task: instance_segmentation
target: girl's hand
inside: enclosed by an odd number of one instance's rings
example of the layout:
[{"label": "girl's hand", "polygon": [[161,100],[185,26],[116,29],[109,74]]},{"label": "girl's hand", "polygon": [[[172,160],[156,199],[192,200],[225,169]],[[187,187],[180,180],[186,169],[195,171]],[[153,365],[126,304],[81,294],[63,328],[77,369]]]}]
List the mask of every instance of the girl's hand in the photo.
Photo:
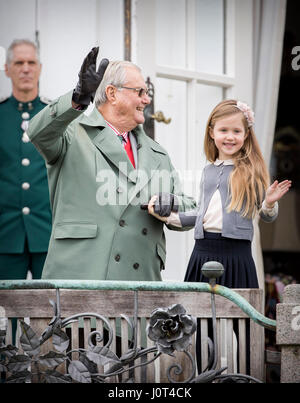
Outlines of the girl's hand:
[{"label": "girl's hand", "polygon": [[156,195],[152,196],[152,197],[148,203],[148,213],[152,215],[158,219],[159,220],[163,222],[167,222],[167,218],[169,217],[163,217],[159,215],[154,212],[154,206],[156,199],[157,201],[158,196]]},{"label": "girl's hand", "polygon": [[266,194],[265,200],[267,209],[268,208],[273,208],[275,202],[279,200],[280,198],[286,194],[291,186],[291,181],[289,180],[285,180],[279,183],[276,179],[275,182],[267,189]]}]

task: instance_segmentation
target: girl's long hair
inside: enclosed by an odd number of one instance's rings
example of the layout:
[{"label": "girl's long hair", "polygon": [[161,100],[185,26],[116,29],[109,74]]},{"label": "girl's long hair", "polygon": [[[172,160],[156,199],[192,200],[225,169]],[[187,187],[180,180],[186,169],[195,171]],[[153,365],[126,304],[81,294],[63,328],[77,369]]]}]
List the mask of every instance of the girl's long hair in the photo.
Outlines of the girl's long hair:
[{"label": "girl's long hair", "polygon": [[229,186],[231,199],[227,209],[228,212],[234,210],[241,213],[245,217],[253,217],[256,211],[261,205],[270,182],[268,170],[265,163],[257,140],[252,127],[248,127],[248,122],[243,112],[238,109],[236,100],[225,100],[218,104],[211,113],[207,123],[204,142],[204,150],[207,158],[210,162],[214,162],[218,157],[218,150],[210,134],[214,127],[216,121],[227,116],[240,113],[242,117],[245,129],[246,137],[243,146],[236,155],[233,156],[234,168],[229,179]]}]

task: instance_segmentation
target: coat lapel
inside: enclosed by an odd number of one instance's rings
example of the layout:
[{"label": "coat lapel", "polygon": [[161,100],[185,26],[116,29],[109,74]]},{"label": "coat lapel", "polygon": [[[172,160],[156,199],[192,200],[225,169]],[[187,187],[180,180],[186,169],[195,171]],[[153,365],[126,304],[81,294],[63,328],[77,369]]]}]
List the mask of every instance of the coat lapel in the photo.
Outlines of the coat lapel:
[{"label": "coat lapel", "polygon": [[135,169],[132,165],[125,151],[116,135],[112,131],[106,123],[102,116],[95,107],[89,116],[85,115],[81,122],[80,121],[81,125],[85,126],[87,133],[91,140],[99,150],[101,152],[115,165],[117,169],[123,173],[131,182],[136,183],[137,174]]},{"label": "coat lapel", "polygon": [[133,131],[136,139],[137,147],[138,164],[137,177],[137,183],[134,196],[146,186],[153,176],[155,172],[159,169],[160,163],[160,159],[152,140],[144,133],[141,126],[137,126]]},{"label": "coat lapel", "polygon": [[133,152],[135,157],[137,156],[137,170],[133,167],[126,153],[117,137],[107,125],[101,114],[95,107],[89,116],[84,115],[80,123],[81,125],[85,126],[86,131],[91,140],[100,151],[132,182],[136,184],[131,200],[135,197],[137,193],[145,187],[159,168],[160,164],[160,159],[159,154],[163,153],[162,149],[145,134],[141,126],[137,126],[132,132],[136,142],[132,140],[132,147],[136,148]]}]

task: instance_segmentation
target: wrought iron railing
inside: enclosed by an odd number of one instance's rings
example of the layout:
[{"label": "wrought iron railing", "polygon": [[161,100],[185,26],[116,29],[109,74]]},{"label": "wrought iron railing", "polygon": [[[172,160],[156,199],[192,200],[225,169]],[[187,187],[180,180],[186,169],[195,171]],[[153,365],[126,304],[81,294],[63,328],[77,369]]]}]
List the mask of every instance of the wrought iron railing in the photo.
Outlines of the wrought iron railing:
[{"label": "wrought iron railing", "polygon": [[[235,291],[216,284],[216,278],[223,272],[218,272],[220,265],[210,262],[206,266],[206,276],[210,277],[210,283],[156,282],[148,282],[71,280],[8,280],[0,281],[0,290],[37,289],[56,289],[56,301],[50,301],[54,310],[54,316],[42,334],[38,336],[30,326],[20,320],[21,332],[20,342],[21,350],[14,346],[5,344],[7,324],[5,318],[0,319],[0,372],[10,374],[4,378],[6,382],[63,382],[98,383],[109,382],[112,377],[118,377],[120,381],[130,382],[134,381],[132,377],[128,376],[125,381],[124,374],[130,374],[135,368],[148,365],[159,358],[163,354],[171,355],[176,351],[182,351],[191,363],[190,375],[183,381],[191,383],[214,382],[259,382],[261,381],[245,374],[223,374],[227,367],[217,368],[218,352],[216,329],[216,318],[215,295],[219,295],[233,302],[255,322],[260,325],[272,330],[276,330],[276,321],[269,319],[253,308],[251,304]],[[212,338],[209,342],[210,355],[207,367],[200,374],[196,375],[196,365],[194,359],[188,350],[192,335],[196,330],[196,319],[187,313],[181,304],[176,304],[163,309],[159,307],[152,312],[147,329],[147,336],[154,342],[154,346],[145,348],[137,345],[137,333],[138,295],[139,291],[156,291],[205,292],[211,294],[211,301],[213,332]],[[128,350],[119,357],[111,350],[113,335],[113,330],[108,319],[98,313],[92,312],[84,312],[61,319],[60,289],[93,290],[109,290],[134,291],[134,313],[132,319],[125,315],[121,315],[127,322],[132,331],[132,336],[128,344]],[[71,357],[74,350],[69,350],[69,338],[64,329],[71,323],[85,317],[93,317],[102,321],[107,335],[105,342],[103,334],[96,330],[91,332],[89,336],[87,349],[80,348],[76,350],[79,354],[79,358],[75,360]],[[50,337],[55,351],[50,351],[45,354],[41,354],[41,347]],[[174,366],[167,368],[167,377],[170,382],[176,382],[170,374]],[[58,367],[65,362],[66,373],[62,373]],[[177,365],[177,372],[183,370]],[[150,353],[153,358],[148,359]]]}]

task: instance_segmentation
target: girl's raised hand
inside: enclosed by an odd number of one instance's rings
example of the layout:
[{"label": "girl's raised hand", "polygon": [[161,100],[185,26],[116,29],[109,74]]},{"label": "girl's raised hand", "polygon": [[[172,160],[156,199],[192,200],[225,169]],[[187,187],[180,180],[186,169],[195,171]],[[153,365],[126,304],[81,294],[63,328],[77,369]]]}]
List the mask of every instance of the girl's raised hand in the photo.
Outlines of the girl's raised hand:
[{"label": "girl's raised hand", "polygon": [[268,208],[272,208],[274,205],[274,203],[287,193],[291,186],[291,181],[289,180],[285,180],[279,183],[276,179],[273,184],[267,189],[266,194],[265,200],[267,209]]}]

